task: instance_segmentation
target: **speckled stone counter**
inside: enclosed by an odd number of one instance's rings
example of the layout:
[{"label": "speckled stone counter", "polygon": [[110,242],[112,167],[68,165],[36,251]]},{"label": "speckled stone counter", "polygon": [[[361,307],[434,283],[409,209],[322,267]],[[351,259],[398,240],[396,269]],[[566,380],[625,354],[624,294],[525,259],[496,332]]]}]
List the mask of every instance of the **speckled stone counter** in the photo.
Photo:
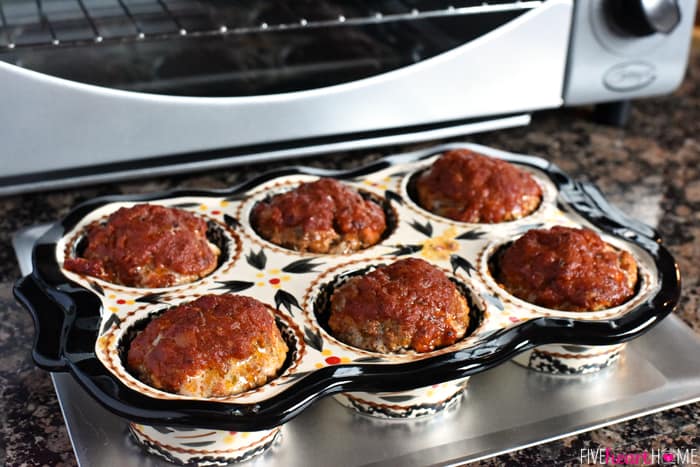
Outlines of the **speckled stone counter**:
[{"label": "speckled stone counter", "polygon": [[[700,334],[700,161],[700,47],[696,44],[686,80],[674,95],[635,103],[629,125],[624,131],[591,123],[589,109],[559,110],[535,114],[531,126],[462,138],[511,151],[532,154],[550,159],[574,177],[595,182],[613,203],[629,214],[657,227],[665,242],[678,260],[683,276],[683,297],[675,314]],[[272,164],[241,167],[216,172],[82,188],[13,197],[0,198],[0,395],[0,465],[75,465],[75,460],[55,395],[48,374],[34,367],[30,355],[33,327],[30,316],[14,302],[11,293],[12,282],[20,275],[11,244],[11,235],[22,227],[55,220],[65,215],[72,206],[86,199],[105,194],[149,192],[184,187],[218,188],[231,185],[282,165],[297,163],[322,167],[345,168],[360,166],[381,156],[408,148],[385,148],[380,151],[368,151]],[[700,404],[693,404],[483,461],[474,465],[578,465],[580,448],[606,446],[624,452],[636,452],[661,446],[700,449]]]}]

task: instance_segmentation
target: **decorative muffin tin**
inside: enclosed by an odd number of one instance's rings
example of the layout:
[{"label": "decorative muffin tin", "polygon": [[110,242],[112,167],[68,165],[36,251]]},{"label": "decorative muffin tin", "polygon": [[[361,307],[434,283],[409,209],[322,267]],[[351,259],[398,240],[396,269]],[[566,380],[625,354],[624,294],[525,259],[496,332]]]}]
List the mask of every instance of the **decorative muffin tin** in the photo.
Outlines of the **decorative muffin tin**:
[{"label": "decorative muffin tin", "polygon": [[[145,430],[141,424],[246,431],[272,430],[294,417],[317,399],[342,392],[345,405],[361,404],[365,393],[393,393],[460,380],[511,359],[515,355],[545,344],[616,346],[647,331],[674,308],[679,298],[680,282],[677,266],[652,229],[626,217],[613,208],[592,185],[577,183],[543,159],[518,155],[471,144],[451,144],[385,158],[361,169],[339,172],[297,167],[275,171],[225,191],[181,191],[161,194],[97,198],[79,206],[41,238],[33,250],[34,272],[16,283],[15,295],[33,315],[36,331],[33,355],[37,365],[51,371],[69,371],[86,390],[110,410],[134,422],[132,430]],[[260,388],[229,397],[207,398],[176,395],[153,388],[135,378],[124,366],[125,345],[144,320],[165,309],[207,294],[230,293],[251,295],[271,307],[291,351],[280,376]],[[347,275],[409,256],[422,258],[445,270],[471,301],[473,324],[467,336],[453,345],[426,353],[382,354],[354,348],[332,337],[323,323],[324,294]],[[500,288],[489,272],[488,261],[494,250],[530,229],[555,225],[586,226],[597,230],[604,240],[631,253],[639,265],[639,283],[637,295],[622,306],[594,312],[568,312],[541,308],[519,300]],[[186,209],[206,219],[226,254],[217,270],[195,283],[160,289],[142,289],[122,286],[62,269],[65,254],[74,254],[89,223],[99,222],[120,207],[145,202]],[[276,246],[261,238],[250,225],[250,212],[257,200],[321,176],[333,176],[376,198],[393,218],[390,233],[377,245],[345,256],[301,253]],[[521,219],[499,224],[469,224],[445,219],[425,211],[413,201],[412,180],[445,150],[462,147],[507,160],[530,172],[543,189],[543,201],[537,211]]]}]

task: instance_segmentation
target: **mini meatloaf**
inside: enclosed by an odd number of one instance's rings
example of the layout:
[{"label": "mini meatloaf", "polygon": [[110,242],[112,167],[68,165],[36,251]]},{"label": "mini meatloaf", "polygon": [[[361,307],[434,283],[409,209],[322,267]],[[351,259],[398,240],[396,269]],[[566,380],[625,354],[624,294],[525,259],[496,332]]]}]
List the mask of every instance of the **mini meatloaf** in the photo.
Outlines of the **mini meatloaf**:
[{"label": "mini meatloaf", "polygon": [[571,311],[594,311],[609,308],[622,304],[634,295],[637,281],[637,265],[632,255],[625,251],[616,249],[603,241],[597,234],[590,230],[556,226],[549,229],[530,230],[504,250],[497,259],[497,279],[507,291],[526,301],[548,308]]},{"label": "mini meatloaf", "polygon": [[446,152],[424,173],[417,180],[416,187],[418,202],[422,207],[438,215],[462,222],[479,223],[496,223],[518,219],[531,213],[539,206],[542,196],[541,188],[530,174],[505,161],[485,156],[466,149],[458,149]]},{"label": "mini meatloaf", "polygon": [[386,228],[386,219],[383,209],[375,202],[365,199],[354,189],[333,179],[322,178],[314,182],[303,184],[291,191],[277,195],[268,200],[257,203],[252,212],[251,221],[254,228],[260,235],[271,242],[284,247],[302,252],[344,254],[368,247],[378,242]]},{"label": "mini meatloaf", "polygon": [[111,282],[127,286],[153,288],[173,286],[191,282],[209,274],[217,267],[219,248],[207,240],[207,223],[202,218],[183,210],[141,203],[130,208],[122,208],[111,214],[105,224],[95,224],[88,228],[86,249],[77,257],[65,257],[64,267],[71,271],[96,277]]},{"label": "mini meatloaf", "polygon": [[353,277],[339,287],[331,296],[331,309],[328,324],[334,336],[346,343],[364,349],[383,353],[396,352],[412,349],[418,352],[426,352],[452,344],[464,336],[469,324],[469,307],[466,300],[457,288],[441,270],[421,259],[410,258],[397,261],[389,265],[379,267],[365,275]]},{"label": "mini meatloaf", "polygon": [[144,382],[158,389],[187,396],[208,397],[229,396],[261,386],[276,376],[285,361],[288,349],[271,313],[264,304],[250,297],[229,294],[225,295],[208,295],[170,309],[154,319],[131,342],[127,358],[129,368]]}]

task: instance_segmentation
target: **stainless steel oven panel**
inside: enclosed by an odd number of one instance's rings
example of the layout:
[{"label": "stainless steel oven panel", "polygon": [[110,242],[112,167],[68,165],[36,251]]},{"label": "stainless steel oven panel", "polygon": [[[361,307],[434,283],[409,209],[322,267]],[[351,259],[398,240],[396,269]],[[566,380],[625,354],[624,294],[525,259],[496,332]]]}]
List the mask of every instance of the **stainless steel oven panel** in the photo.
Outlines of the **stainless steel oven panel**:
[{"label": "stainless steel oven panel", "polygon": [[680,22],[670,33],[659,32],[641,36],[623,32],[611,21],[610,16],[604,9],[606,0],[589,0],[576,2],[568,64],[567,82],[564,94],[565,105],[577,105],[621,100],[670,93],[679,86],[685,74],[695,14],[696,0],[679,0]]},{"label": "stainless steel oven panel", "polygon": [[8,176],[143,159],[149,157],[334,135],[339,135],[519,112],[561,106],[570,27],[573,10],[573,0],[549,0],[496,30],[455,49],[414,65],[359,81],[302,92],[249,97],[221,98],[171,97],[127,92],[81,84],[40,74],[0,62],[0,139],[3,143],[3,175]]},{"label": "stainless steel oven panel", "polygon": [[[511,127],[528,125],[531,120],[530,114],[517,114],[497,118],[483,119],[461,124],[455,124],[444,127],[427,129],[418,131],[403,131],[397,134],[378,136],[371,136],[342,141],[304,145],[300,147],[293,147],[255,152],[240,152],[230,156],[194,161],[170,161],[156,167],[159,175],[171,175],[196,170],[209,170],[227,166],[292,158],[305,157],[329,153],[371,148],[376,148],[443,139],[474,133],[478,133]],[[85,173],[71,171],[69,176],[61,178],[42,179],[41,177],[24,182],[7,185],[0,184],[0,195],[11,194],[20,191],[37,191],[67,187],[71,188],[81,185],[153,176],[154,167],[138,167],[115,168],[107,172],[93,171]]]}]

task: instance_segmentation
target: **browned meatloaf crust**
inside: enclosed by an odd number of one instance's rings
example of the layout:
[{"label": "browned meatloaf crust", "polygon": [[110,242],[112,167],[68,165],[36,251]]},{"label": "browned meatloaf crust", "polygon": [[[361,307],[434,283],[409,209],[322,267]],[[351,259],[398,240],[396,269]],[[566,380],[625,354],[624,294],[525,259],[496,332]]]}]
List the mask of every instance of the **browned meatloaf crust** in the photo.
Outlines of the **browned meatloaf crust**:
[{"label": "browned meatloaf crust", "polygon": [[556,226],[549,229],[531,230],[517,240],[503,252],[498,260],[498,280],[507,291],[524,300],[548,308],[572,311],[594,311],[612,307],[622,304],[634,295],[637,278],[637,264],[629,252],[616,249],[604,242],[597,234],[590,230]]},{"label": "browned meatloaf crust", "polygon": [[277,195],[268,200],[259,202],[252,211],[251,222],[256,231],[267,240],[281,246],[303,252],[344,254],[371,246],[379,241],[386,228],[386,221],[383,209],[374,202],[366,200],[355,190],[335,180],[323,178],[311,183],[305,183],[291,191]]},{"label": "browned meatloaf crust", "polygon": [[212,272],[217,266],[219,249],[206,239],[207,223],[201,218],[183,210],[155,205],[141,204],[128,208],[121,208],[108,217],[107,223],[90,227],[87,236],[87,246],[80,258],[66,257],[64,263],[66,269],[127,286],[156,288],[177,285],[194,281]]},{"label": "browned meatloaf crust", "polygon": [[456,287],[441,270],[421,259],[408,258],[385,266],[380,266],[366,275],[352,277],[332,294],[330,318],[328,324],[334,336],[346,343],[364,349],[385,353],[413,349],[418,352],[426,352],[452,344],[464,336],[469,324],[469,308],[465,299]]},{"label": "browned meatloaf crust", "polygon": [[485,156],[466,149],[459,149],[446,152],[417,180],[416,187],[419,205],[438,215],[462,222],[481,223],[496,223],[518,219],[531,213],[539,206],[542,196],[541,188],[528,173],[505,161]]},{"label": "browned meatloaf crust", "polygon": [[261,386],[274,377],[285,362],[288,347],[283,339],[272,315],[265,305],[250,297],[229,294],[225,295],[208,295],[170,309],[154,319],[133,340],[128,351],[128,366],[141,380],[154,387],[170,392],[189,396],[212,397],[232,395]]}]

